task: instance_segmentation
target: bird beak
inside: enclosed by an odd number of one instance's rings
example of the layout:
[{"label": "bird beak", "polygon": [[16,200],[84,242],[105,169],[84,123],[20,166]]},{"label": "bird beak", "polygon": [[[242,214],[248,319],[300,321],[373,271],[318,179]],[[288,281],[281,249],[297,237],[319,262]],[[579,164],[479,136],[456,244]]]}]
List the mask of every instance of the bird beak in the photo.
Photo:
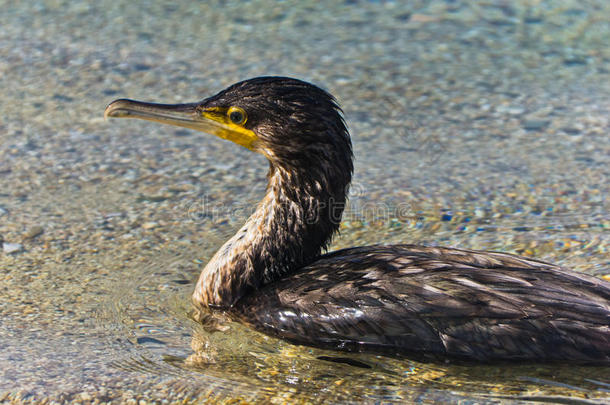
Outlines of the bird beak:
[{"label": "bird beak", "polygon": [[208,110],[200,108],[198,103],[180,104],[157,104],[125,99],[120,99],[114,101],[107,106],[104,113],[104,118],[136,118],[188,128],[215,135],[221,138],[226,139],[252,150],[258,138],[254,132],[243,127],[230,122],[222,109],[214,108]]}]

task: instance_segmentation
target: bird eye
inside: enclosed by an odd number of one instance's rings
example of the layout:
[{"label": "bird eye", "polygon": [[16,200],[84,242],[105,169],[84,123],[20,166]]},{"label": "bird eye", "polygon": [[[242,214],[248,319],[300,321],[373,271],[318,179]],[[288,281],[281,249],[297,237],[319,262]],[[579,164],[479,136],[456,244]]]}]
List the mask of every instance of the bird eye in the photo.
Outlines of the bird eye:
[{"label": "bird eye", "polygon": [[228,111],[227,112],[228,117],[231,122],[238,125],[242,125],[246,122],[247,118],[246,113],[242,108],[236,107],[230,107]]}]

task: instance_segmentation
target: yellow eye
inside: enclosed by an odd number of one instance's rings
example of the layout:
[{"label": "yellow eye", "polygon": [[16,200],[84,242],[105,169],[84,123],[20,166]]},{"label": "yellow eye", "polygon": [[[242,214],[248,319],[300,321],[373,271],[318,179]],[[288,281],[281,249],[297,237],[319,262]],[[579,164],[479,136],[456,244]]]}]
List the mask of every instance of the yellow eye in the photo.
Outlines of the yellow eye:
[{"label": "yellow eye", "polygon": [[246,123],[247,117],[246,113],[242,108],[236,107],[230,107],[227,112],[227,115],[229,119],[232,123],[238,125],[242,125]]}]

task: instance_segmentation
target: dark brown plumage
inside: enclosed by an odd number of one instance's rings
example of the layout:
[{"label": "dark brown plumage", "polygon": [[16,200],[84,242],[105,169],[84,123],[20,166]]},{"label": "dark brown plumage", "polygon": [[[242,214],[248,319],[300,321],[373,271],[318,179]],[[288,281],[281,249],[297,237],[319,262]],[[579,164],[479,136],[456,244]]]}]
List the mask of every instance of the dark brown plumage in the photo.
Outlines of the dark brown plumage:
[{"label": "dark brown plumage", "polygon": [[570,273],[556,266],[507,254],[405,245],[391,246],[373,246],[347,249],[325,255],[300,271],[244,297],[233,309],[243,321],[266,333],[285,338],[296,343],[355,351],[369,351],[434,359],[449,357],[477,361],[514,360],[604,362],[609,360],[609,313],[610,289],[599,279]]},{"label": "dark brown plumage", "polygon": [[266,77],[240,82],[202,102],[177,106],[159,105],[119,100],[108,106],[106,116],[144,118],[210,132],[265,155],[270,163],[267,191],[257,210],[240,230],[220,249],[203,270],[193,295],[193,302],[200,308],[218,308],[261,331],[302,344],[352,351],[368,351],[425,358],[452,358],[487,362],[496,360],[557,361],[610,364],[610,284],[602,280],[568,271],[547,263],[506,254],[408,245],[359,247],[319,256],[338,228],[352,174],[352,155],[350,138],[335,100],[329,94],[310,84],[290,78]]}]

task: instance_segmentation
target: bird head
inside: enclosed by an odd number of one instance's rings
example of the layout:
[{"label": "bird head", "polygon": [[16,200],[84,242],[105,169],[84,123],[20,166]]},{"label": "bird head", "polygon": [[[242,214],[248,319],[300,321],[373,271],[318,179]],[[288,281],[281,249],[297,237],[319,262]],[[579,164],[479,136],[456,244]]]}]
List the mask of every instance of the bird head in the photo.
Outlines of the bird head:
[{"label": "bird head", "polygon": [[351,177],[352,167],[352,152],[350,138],[339,107],[335,100],[329,93],[307,82],[285,77],[259,77],[237,83],[213,96],[196,103],[182,104],[156,104],[124,99],[115,100],[105,109],[105,117],[122,118],[137,118],[194,129],[226,139],[266,156],[273,165],[290,169],[326,169],[331,166]]}]

